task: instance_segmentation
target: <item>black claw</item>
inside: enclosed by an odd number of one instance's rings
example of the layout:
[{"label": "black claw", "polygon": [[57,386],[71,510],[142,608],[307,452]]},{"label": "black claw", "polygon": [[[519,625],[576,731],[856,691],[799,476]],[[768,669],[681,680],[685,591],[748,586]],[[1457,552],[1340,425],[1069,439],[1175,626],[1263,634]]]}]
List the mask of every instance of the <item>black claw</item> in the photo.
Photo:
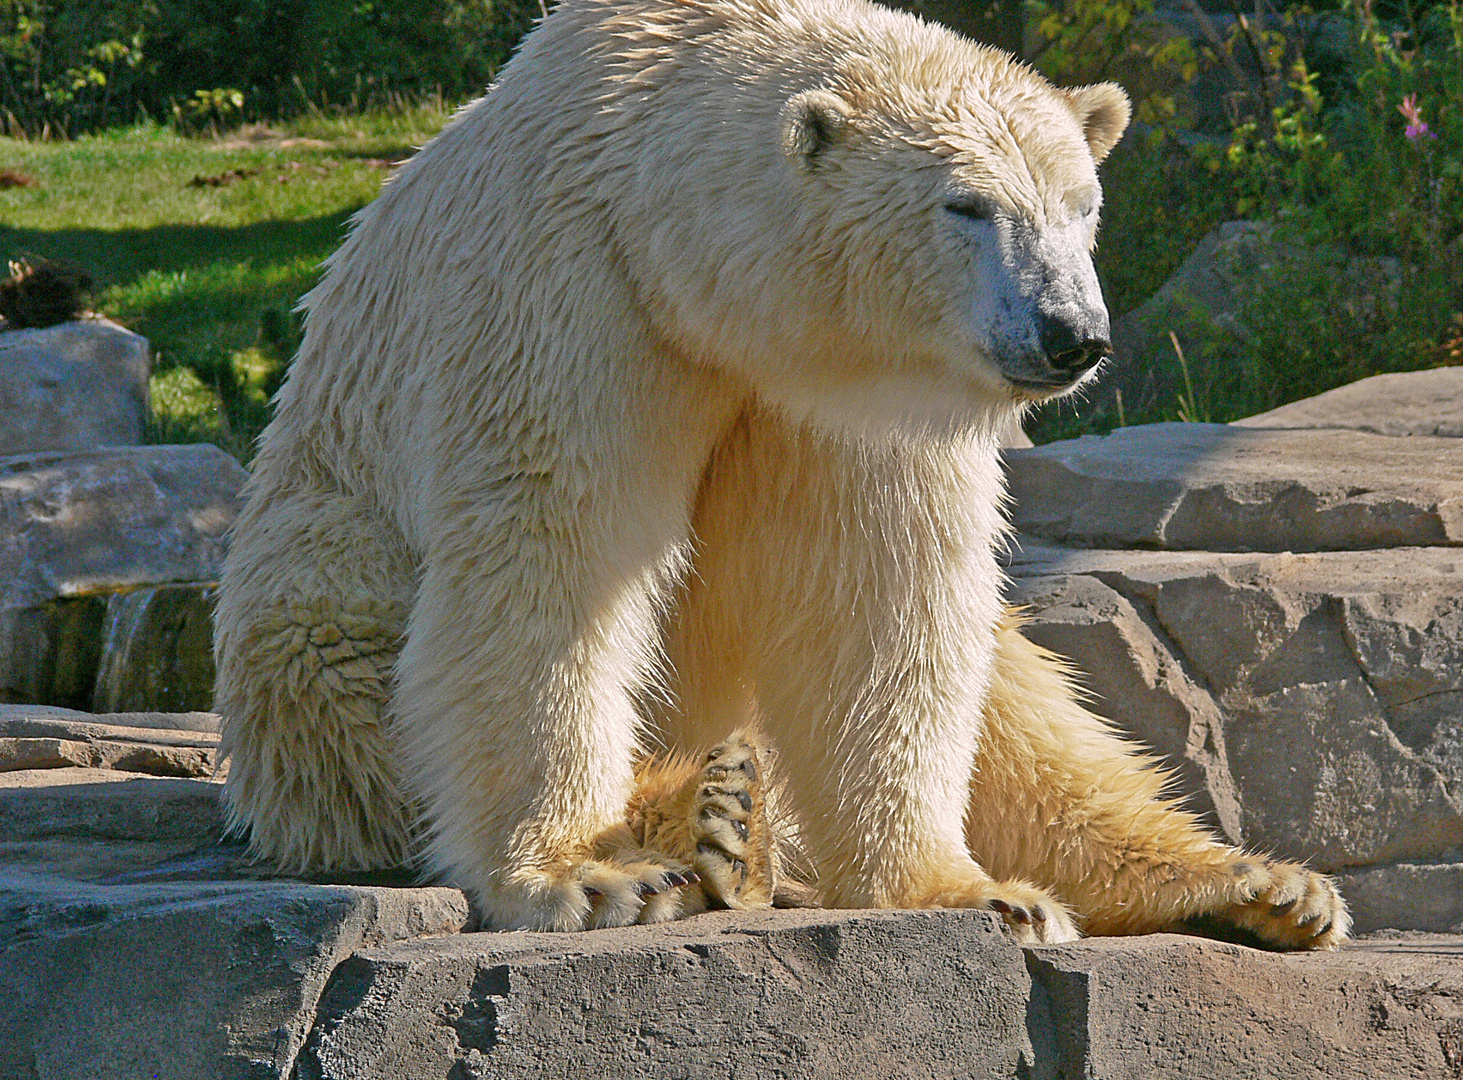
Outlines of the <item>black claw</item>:
[{"label": "black claw", "polygon": [[746,871],[746,865],[744,861],[738,858],[731,858],[731,867],[733,872],[745,877]]},{"label": "black claw", "polygon": [[1034,906],[1031,910],[1031,916],[1033,921],[1038,924],[1047,922],[1048,916],[1043,907],[1039,906]]},{"label": "black claw", "polygon": [[689,870],[684,873],[685,884],[690,885],[698,884],[701,880],[700,876],[695,870]]},{"label": "black claw", "polygon": [[751,795],[744,790],[736,792],[736,797],[739,803],[745,812],[751,813],[753,808],[753,801]]},{"label": "black claw", "polygon": [[1296,898],[1286,902],[1271,905],[1271,910],[1273,914],[1280,915],[1290,911],[1297,902]]},{"label": "black claw", "polygon": [[1312,935],[1313,938],[1318,938],[1323,936],[1331,930],[1333,925],[1333,921],[1329,920],[1323,926]]},{"label": "black claw", "polygon": [[697,843],[697,853],[708,856],[715,856],[721,858],[725,858],[725,853],[719,848],[711,844],[704,842]]},{"label": "black claw", "polygon": [[716,760],[725,752],[719,747],[711,750],[706,757],[706,761],[709,763]]},{"label": "black claw", "polygon": [[591,886],[583,886],[583,890],[587,897],[592,899],[602,895],[601,891]]},{"label": "black claw", "polygon": [[687,883],[687,879],[685,875],[679,872],[671,871],[666,874],[666,888],[672,888],[679,887]]},{"label": "black claw", "polygon": [[650,883],[644,881],[635,883],[635,891],[640,897],[644,897],[658,895],[660,889]]},{"label": "black claw", "polygon": [[1317,920],[1323,916],[1324,912],[1317,912],[1301,919],[1297,920],[1297,926],[1304,926]]},{"label": "black claw", "polygon": [[998,898],[994,898],[989,901],[990,909],[1002,914],[1011,914],[1014,910],[1010,904],[1003,900]]},{"label": "black claw", "polygon": [[739,767],[753,781],[758,780],[758,771],[754,760],[750,757],[741,763]]},{"label": "black claw", "polygon": [[741,840],[746,841],[749,839],[749,827],[745,822],[737,821],[733,821],[732,824],[733,829]]}]

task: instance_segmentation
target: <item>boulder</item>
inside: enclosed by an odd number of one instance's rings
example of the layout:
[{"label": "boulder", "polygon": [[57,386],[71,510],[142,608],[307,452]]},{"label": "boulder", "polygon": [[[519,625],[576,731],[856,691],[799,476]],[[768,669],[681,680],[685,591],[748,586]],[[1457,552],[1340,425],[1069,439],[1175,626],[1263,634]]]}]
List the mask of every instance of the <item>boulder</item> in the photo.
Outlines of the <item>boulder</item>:
[{"label": "boulder", "polygon": [[1463,541],[1463,442],[1420,435],[1404,440],[1345,430],[1272,430],[1209,424],[1162,423],[1120,429],[1106,435],[1005,451],[1017,529],[1031,535],[1079,547],[1131,547],[1231,551],[1325,551],[1458,544]]},{"label": "boulder", "polygon": [[1144,422],[1177,415],[1180,397],[1194,387],[1199,420],[1208,400],[1221,400],[1246,391],[1246,310],[1263,290],[1276,288],[1297,275],[1332,282],[1359,311],[1393,307],[1402,282],[1401,264],[1394,258],[1357,257],[1338,247],[1308,247],[1296,240],[1278,240],[1271,222],[1230,221],[1213,228],[1151,298],[1112,321],[1113,359],[1078,407],[1084,417],[1107,424]]},{"label": "boulder", "polygon": [[140,444],[149,412],[149,348],[146,339],[104,319],[87,319],[59,324],[50,328],[0,331],[0,457],[44,451],[73,452]]},{"label": "boulder", "polygon": [[[1012,555],[1013,600],[1028,606],[1027,636],[1073,660],[1095,696],[1093,708],[1161,755],[1176,770],[1178,790],[1231,840],[1336,871],[1404,861],[1425,864],[1449,860],[1463,838],[1463,560],[1454,549],[1261,554],[1071,550],[1025,540]],[[1372,913],[1365,895],[1352,898],[1368,925],[1437,928],[1426,904],[1387,903]]]},{"label": "boulder", "polygon": [[[207,706],[211,699],[212,663],[206,623],[213,585],[221,570],[227,534],[239,507],[245,472],[234,459],[211,444],[122,448],[65,455],[48,454],[0,458],[0,699],[108,709],[162,705],[180,710]],[[177,583],[187,586],[176,590],[154,588]],[[103,664],[109,640],[114,647]]]},{"label": "boulder", "polygon": [[208,583],[141,588],[107,597],[102,643],[89,707],[100,713],[147,709],[187,711],[212,708],[215,668],[212,644],[212,614],[219,589]]},{"label": "boulder", "polygon": [[1463,367],[1446,367],[1429,370],[1378,375],[1270,411],[1233,422],[1233,426],[1256,428],[1301,429],[1326,428],[1355,430],[1390,436],[1414,436],[1463,437]]}]

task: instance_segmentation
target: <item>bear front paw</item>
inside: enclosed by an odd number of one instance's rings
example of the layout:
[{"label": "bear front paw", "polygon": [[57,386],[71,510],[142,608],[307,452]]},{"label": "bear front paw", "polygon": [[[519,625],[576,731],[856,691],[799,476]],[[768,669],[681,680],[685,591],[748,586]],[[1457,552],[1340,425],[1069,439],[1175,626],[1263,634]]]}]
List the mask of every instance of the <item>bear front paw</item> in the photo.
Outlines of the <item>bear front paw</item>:
[{"label": "bear front paw", "polygon": [[514,876],[516,887],[494,889],[485,899],[484,927],[499,930],[520,929],[563,932],[670,921],[682,917],[685,894],[700,881],[697,872],[688,864],[653,852],[639,851],[622,859],[587,859]]},{"label": "bear front paw", "polygon": [[918,907],[966,907],[998,913],[1019,943],[1025,945],[1059,944],[1079,939],[1081,935],[1068,909],[1042,890],[1026,882],[979,879],[941,890]]}]

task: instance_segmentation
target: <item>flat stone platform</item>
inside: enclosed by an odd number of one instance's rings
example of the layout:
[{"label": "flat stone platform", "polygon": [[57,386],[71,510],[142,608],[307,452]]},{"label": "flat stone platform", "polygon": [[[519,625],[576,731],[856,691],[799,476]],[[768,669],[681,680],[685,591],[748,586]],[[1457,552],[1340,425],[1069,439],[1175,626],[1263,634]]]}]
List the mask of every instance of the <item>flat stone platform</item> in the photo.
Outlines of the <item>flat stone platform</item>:
[{"label": "flat stone platform", "polygon": [[[81,881],[16,869],[0,876],[0,1079],[19,1080],[318,1078],[322,1080],[470,1080],[474,1078],[1004,1078],[1224,1078],[1415,1078],[1463,1077],[1463,938],[1414,934],[1380,935],[1330,954],[1275,955],[1235,945],[1166,935],[1022,950],[991,916],[979,912],[791,911],[709,914],[675,924],[573,934],[467,933],[468,908],[457,890],[273,881]],[[208,852],[171,860],[179,872],[215,861]]]},{"label": "flat stone platform", "polygon": [[[1335,953],[1278,955],[1196,938],[1157,936],[1021,950],[994,917],[979,912],[791,911],[710,914],[668,925],[572,934],[476,933],[463,893],[386,875],[311,881],[274,876],[222,837],[217,780],[183,775],[199,764],[181,752],[211,754],[207,722],[179,715],[151,724],[143,714],[88,720],[54,714],[10,718],[0,740],[12,752],[0,774],[0,1080],[473,1080],[477,1078],[618,1078],[1089,1080],[1463,1079],[1463,936],[1383,931]],[[1384,889],[1370,900],[1379,919],[1395,901]],[[164,775],[126,771],[143,763]]]}]

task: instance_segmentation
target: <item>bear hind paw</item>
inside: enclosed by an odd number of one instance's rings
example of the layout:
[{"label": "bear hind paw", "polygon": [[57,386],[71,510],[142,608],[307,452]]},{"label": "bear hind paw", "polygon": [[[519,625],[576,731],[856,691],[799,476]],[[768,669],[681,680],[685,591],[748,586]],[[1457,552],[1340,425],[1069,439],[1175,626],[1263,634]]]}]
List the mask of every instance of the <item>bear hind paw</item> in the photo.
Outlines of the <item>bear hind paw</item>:
[{"label": "bear hind paw", "polygon": [[1351,922],[1349,911],[1333,880],[1296,863],[1265,860],[1251,857],[1237,861],[1230,867],[1242,898],[1215,911],[1205,912],[1185,920],[1185,929],[1208,936],[1273,950],[1314,950],[1335,948],[1349,938]]},{"label": "bear hind paw", "polygon": [[695,848],[693,861],[709,906],[738,909],[770,906],[773,892],[771,840],[763,794],[764,773],[757,747],[749,736],[738,732],[710,751],[698,781],[692,807],[692,838]]}]

